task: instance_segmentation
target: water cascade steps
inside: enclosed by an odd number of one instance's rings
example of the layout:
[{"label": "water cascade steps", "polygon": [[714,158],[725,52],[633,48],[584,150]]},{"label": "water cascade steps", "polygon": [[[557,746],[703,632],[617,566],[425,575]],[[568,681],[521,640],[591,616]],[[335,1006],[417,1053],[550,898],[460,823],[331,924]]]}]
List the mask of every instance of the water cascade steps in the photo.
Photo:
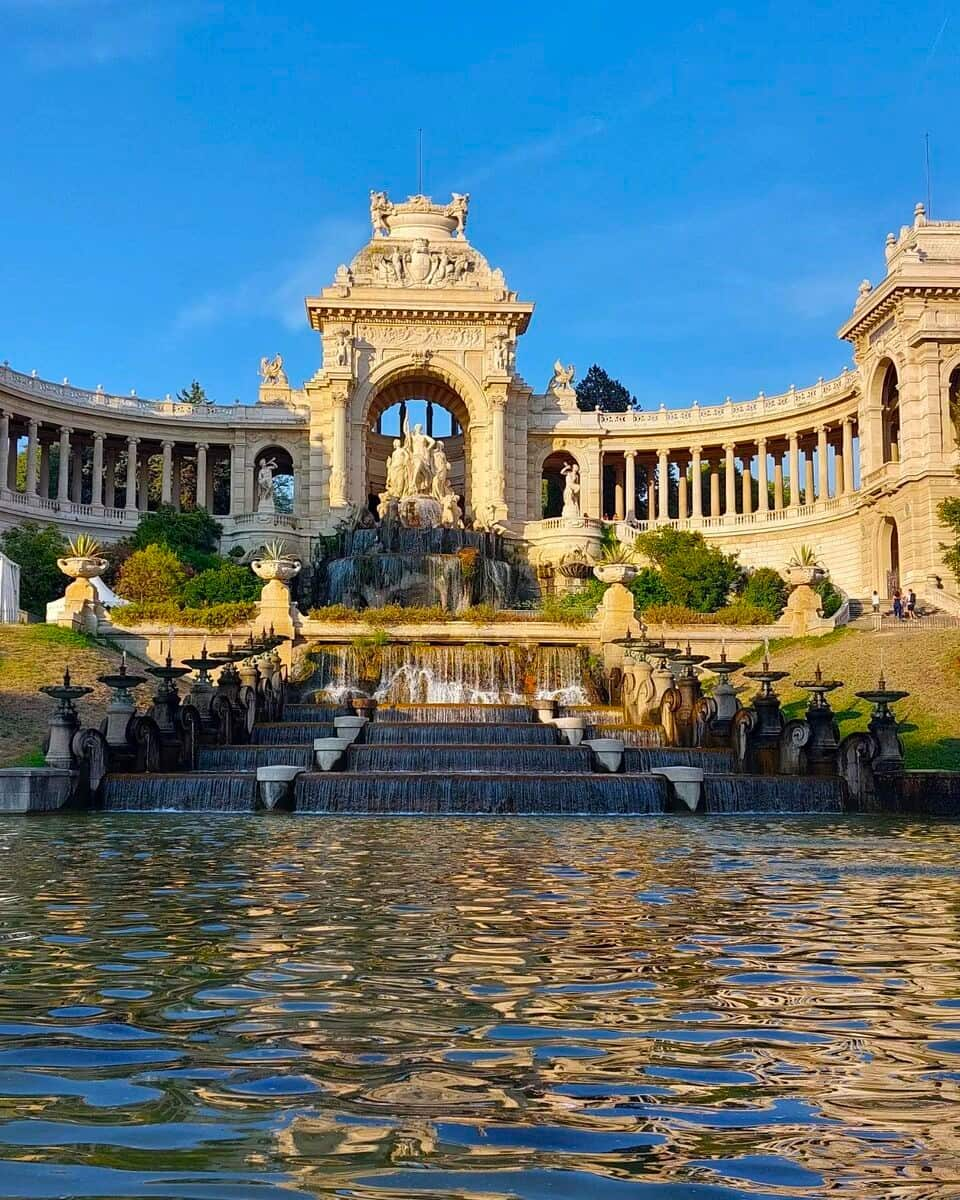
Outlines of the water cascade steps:
[{"label": "water cascade steps", "polygon": [[300,771],[287,802],[298,812],[318,814],[655,815],[682,809],[672,783],[650,772],[662,767],[696,767],[704,772],[700,811],[708,814],[842,812],[844,789],[838,779],[738,776],[730,751],[663,747],[656,728],[625,728],[616,710],[594,706],[560,706],[557,715],[584,719],[587,740],[604,734],[627,742],[620,771],[607,774],[586,741],[577,746],[567,745],[556,727],[539,719],[535,706],[512,703],[382,703],[332,772],[320,772],[314,764],[313,741],[336,736],[335,717],[351,712],[347,707],[321,702],[287,704],[282,721],[257,724],[249,744],[201,748],[198,771],[179,774],[109,775],[104,784],[103,807],[113,811],[253,812],[258,806],[257,768],[289,766]]}]

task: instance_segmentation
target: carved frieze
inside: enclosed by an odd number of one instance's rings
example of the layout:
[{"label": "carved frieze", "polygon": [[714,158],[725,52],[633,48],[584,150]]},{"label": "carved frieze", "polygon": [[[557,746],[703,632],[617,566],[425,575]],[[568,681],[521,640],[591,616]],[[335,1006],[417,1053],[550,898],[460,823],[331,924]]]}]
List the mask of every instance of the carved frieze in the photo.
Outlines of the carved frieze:
[{"label": "carved frieze", "polygon": [[475,326],[437,325],[429,327],[392,323],[360,322],[356,327],[357,340],[378,347],[415,347],[427,349],[465,349],[482,347],[484,338],[483,329]]}]

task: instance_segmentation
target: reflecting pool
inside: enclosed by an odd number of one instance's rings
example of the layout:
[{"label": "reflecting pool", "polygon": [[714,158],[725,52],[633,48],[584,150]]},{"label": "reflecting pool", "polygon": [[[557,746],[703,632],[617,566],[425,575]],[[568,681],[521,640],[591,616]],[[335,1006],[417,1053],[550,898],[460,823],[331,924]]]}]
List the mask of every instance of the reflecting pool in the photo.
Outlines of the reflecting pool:
[{"label": "reflecting pool", "polygon": [[224,817],[214,815],[9,818],[0,826],[0,1197],[307,1198],[519,1197],[523,1200],[731,1200],[738,1197],[960,1197],[960,828],[944,824],[812,819],[456,820]]}]

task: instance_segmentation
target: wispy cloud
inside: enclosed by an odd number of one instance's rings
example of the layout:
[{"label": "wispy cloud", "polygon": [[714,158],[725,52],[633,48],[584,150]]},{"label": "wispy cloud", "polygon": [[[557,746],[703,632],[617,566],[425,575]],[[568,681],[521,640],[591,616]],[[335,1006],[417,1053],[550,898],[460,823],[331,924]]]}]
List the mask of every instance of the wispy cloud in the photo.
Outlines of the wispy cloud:
[{"label": "wispy cloud", "polygon": [[475,186],[491,178],[512,170],[537,165],[559,157],[581,142],[602,135],[606,128],[606,122],[597,116],[581,117],[568,126],[520,143],[496,155],[469,173],[468,186]]},{"label": "wispy cloud", "polygon": [[275,265],[211,290],[182,308],[173,320],[174,332],[182,334],[214,326],[222,322],[239,318],[265,318],[278,321],[287,329],[300,332],[304,326],[303,297],[317,292],[332,281],[332,265],[347,259],[364,243],[366,232],[365,225],[355,219],[327,218],[312,232],[300,254],[289,256]]},{"label": "wispy cloud", "polygon": [[21,61],[34,70],[51,70],[69,67],[97,65],[149,56],[168,45],[180,29],[206,20],[222,12],[223,6],[219,0],[0,0],[0,14],[3,18],[8,46]]}]

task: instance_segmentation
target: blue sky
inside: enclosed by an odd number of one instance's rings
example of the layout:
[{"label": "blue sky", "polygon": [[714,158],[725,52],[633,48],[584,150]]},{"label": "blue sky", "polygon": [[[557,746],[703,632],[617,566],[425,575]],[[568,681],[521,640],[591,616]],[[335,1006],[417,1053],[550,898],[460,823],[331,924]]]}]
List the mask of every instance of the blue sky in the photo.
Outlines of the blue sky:
[{"label": "blue sky", "polygon": [[932,136],[933,216],[960,218],[960,11],[953,3],[698,6],[540,3],[337,5],[274,0],[0,0],[4,182],[0,192],[0,358],[49,378],[156,397],[198,378],[218,401],[254,400],[260,355],[280,351],[298,383],[318,366],[319,346],[304,321],[302,297],[321,288],[367,238],[367,191],[383,187],[396,199],[416,190],[416,129],[424,128],[426,190],[443,199],[454,189],[472,193],[469,238],[538,309],[519,350],[519,371],[539,390],[558,356],[584,370],[595,360],[626,382],[645,408],[770,393],[836,373],[851,357],[835,336],[863,277],[882,277],[884,234],[910,221],[914,203],[925,196],[923,134]]}]

